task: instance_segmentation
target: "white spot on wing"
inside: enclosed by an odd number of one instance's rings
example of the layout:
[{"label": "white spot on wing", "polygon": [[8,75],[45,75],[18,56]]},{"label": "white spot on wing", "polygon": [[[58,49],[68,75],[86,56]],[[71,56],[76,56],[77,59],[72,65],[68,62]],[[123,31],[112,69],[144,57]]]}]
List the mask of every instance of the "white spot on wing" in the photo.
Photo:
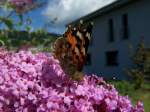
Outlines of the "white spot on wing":
[{"label": "white spot on wing", "polygon": [[82,35],[78,30],[77,35],[80,39],[82,39]]},{"label": "white spot on wing", "polygon": [[87,31],[86,36],[89,40],[91,40],[90,32],[89,34]]},{"label": "white spot on wing", "polygon": [[83,46],[81,50],[83,54],[84,56],[85,54],[85,48]]},{"label": "white spot on wing", "polygon": [[80,53],[79,50],[76,46],[75,48],[75,52],[79,57]]}]

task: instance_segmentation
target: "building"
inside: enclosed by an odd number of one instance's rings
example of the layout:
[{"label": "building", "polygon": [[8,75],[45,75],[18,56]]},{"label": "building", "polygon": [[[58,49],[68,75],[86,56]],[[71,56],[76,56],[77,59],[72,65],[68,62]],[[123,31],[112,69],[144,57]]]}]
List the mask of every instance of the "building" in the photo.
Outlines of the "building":
[{"label": "building", "polygon": [[[85,66],[85,72],[88,73],[95,73],[106,78],[111,78],[115,77],[118,79],[123,79],[127,78],[126,72],[125,71],[133,66],[132,59],[131,61],[131,56],[134,52],[138,43],[140,42],[143,37],[144,39],[145,45],[150,48],[150,1],[146,0],[118,0],[109,5],[102,8],[92,13],[80,18],[77,20],[71,23],[69,23],[74,25],[80,21],[81,19],[85,22],[94,21],[94,25],[92,37],[92,42],[89,49],[88,59],[89,63]],[[129,52],[131,51],[130,46],[134,47],[132,48],[133,52]]]}]

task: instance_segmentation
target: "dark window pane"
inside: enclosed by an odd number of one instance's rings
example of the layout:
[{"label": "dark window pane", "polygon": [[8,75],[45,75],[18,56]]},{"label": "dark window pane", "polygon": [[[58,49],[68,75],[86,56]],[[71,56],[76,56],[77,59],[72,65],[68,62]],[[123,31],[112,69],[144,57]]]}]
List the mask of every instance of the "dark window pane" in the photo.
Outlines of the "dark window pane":
[{"label": "dark window pane", "polygon": [[123,32],[123,39],[128,39],[129,36],[128,31],[128,15],[127,14],[123,14],[122,18]]},{"label": "dark window pane", "polygon": [[114,24],[112,19],[111,18],[108,22],[109,26],[109,42],[113,42],[114,40]]},{"label": "dark window pane", "polygon": [[109,51],[111,52],[106,52],[106,65],[111,66],[117,66],[118,64],[118,51]]}]

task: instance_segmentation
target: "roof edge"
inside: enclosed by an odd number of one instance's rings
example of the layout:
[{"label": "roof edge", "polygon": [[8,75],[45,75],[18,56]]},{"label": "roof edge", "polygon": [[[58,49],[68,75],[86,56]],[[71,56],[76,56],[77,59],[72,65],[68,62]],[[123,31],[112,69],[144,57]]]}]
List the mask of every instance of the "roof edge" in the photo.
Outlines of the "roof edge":
[{"label": "roof edge", "polygon": [[84,20],[82,21],[86,22],[93,19],[94,18],[98,16],[102,16],[102,15],[111,11],[115,9],[123,6],[128,4],[132,2],[138,1],[140,0],[117,0],[113,2],[95,11],[90,13],[75,20],[65,25],[67,26],[71,24],[72,25],[76,25],[80,20]]}]

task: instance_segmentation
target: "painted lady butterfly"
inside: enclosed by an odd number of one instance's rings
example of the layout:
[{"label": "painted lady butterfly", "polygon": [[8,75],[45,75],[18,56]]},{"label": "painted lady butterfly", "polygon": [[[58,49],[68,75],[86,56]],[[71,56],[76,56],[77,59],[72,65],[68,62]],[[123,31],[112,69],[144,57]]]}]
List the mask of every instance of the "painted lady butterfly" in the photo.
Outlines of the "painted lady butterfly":
[{"label": "painted lady butterfly", "polygon": [[81,79],[82,75],[81,76],[83,68],[86,61],[86,59],[88,48],[91,38],[92,31],[93,25],[93,23],[83,24],[83,23],[81,20],[77,27],[76,27],[69,25],[67,30],[63,35],[63,37],[57,39],[54,44],[54,56],[59,60],[62,67],[68,75],[69,75],[74,79],[76,80]]}]

